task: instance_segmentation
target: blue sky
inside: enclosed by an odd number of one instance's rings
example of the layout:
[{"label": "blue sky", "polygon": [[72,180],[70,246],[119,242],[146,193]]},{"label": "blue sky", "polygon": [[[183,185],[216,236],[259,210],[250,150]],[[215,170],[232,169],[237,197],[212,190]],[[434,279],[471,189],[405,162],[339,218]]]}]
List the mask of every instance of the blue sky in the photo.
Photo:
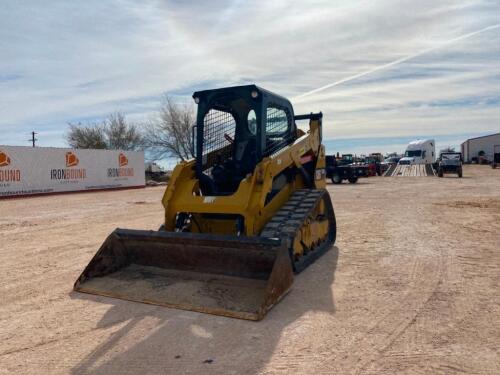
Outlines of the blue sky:
[{"label": "blue sky", "polygon": [[[39,146],[65,146],[63,135],[69,122],[98,120],[115,111],[122,111],[133,121],[146,121],[155,115],[163,92],[187,101],[194,90],[246,83],[255,83],[292,99],[297,113],[322,110],[324,114],[325,139],[373,139],[382,152],[400,145],[390,140],[426,135],[455,142],[466,136],[500,131],[500,1],[469,1],[281,1],[160,1],[90,0],[84,1],[4,1],[0,10],[0,144],[25,145],[31,131],[38,131]],[[374,72],[301,98],[304,93],[367,71]],[[494,25],[496,27],[452,43],[446,42]],[[408,56],[416,57],[380,70],[375,69]],[[353,141],[352,151],[360,153],[359,142]]]}]

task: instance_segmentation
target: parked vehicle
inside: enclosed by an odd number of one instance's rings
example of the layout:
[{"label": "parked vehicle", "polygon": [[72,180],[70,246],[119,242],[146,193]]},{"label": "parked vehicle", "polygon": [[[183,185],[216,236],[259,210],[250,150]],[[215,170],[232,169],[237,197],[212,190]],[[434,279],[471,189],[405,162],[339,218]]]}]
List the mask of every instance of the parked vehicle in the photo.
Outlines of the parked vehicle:
[{"label": "parked vehicle", "polygon": [[384,158],[384,163],[389,165],[396,164],[398,163],[401,158],[399,157],[389,157],[385,159]]},{"label": "parked vehicle", "polygon": [[384,161],[384,158],[382,154],[380,153],[371,153],[369,156],[370,158],[375,160],[376,161],[380,163]]},{"label": "parked vehicle", "polygon": [[[356,183],[360,177],[366,177],[368,170],[366,166],[361,165],[347,164],[349,157],[344,155],[342,159],[337,160],[334,155],[326,155],[326,177],[330,179],[335,184],[339,184],[346,180],[352,183]],[[352,162],[352,155],[348,154],[351,158]]]},{"label": "parked vehicle", "polygon": [[341,158],[335,158],[337,165],[349,165],[353,163],[354,163],[354,158],[352,154],[342,154]]},{"label": "parked vehicle", "polygon": [[461,152],[442,152],[439,157],[437,171],[438,177],[443,177],[445,174],[456,173],[460,179],[462,176],[462,162],[463,160]]},{"label": "parked vehicle", "polygon": [[147,180],[160,181],[164,180],[166,175],[166,171],[161,167],[155,163],[153,162],[149,162],[145,164],[145,172],[146,178]]},{"label": "parked vehicle", "polygon": [[399,160],[399,165],[416,164],[430,164],[435,162],[435,142],[432,138],[428,140],[418,140],[410,142],[407,147],[405,151],[404,157]]},{"label": "parked vehicle", "polygon": [[377,168],[376,164],[373,160],[367,159],[365,159],[363,163],[363,165],[367,167],[367,171],[368,171],[367,177],[377,176]]},{"label": "parked vehicle", "polygon": [[[379,157],[375,157],[371,156],[366,158],[365,159],[364,163],[368,166],[370,173],[371,177],[376,175],[381,176],[389,167],[388,165],[382,162],[381,162]],[[381,153],[380,156],[382,156]]]}]

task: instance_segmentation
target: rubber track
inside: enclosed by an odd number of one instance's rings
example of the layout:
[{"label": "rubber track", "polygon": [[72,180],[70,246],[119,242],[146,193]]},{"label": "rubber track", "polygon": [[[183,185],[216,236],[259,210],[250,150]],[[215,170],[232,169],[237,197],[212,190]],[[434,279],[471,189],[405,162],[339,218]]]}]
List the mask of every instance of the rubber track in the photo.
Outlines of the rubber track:
[{"label": "rubber track", "polygon": [[[291,259],[293,260],[293,246],[294,238],[297,232],[322,198],[329,193],[325,190],[305,189],[303,190],[297,190],[288,201],[265,226],[260,235],[260,237],[285,239],[289,241],[289,248]],[[295,273],[299,273],[318,258],[325,252],[326,252],[335,241],[335,233],[333,237],[323,243],[312,251],[310,251],[301,257],[299,261],[291,261]],[[333,222],[336,227],[334,212],[332,208]]]}]

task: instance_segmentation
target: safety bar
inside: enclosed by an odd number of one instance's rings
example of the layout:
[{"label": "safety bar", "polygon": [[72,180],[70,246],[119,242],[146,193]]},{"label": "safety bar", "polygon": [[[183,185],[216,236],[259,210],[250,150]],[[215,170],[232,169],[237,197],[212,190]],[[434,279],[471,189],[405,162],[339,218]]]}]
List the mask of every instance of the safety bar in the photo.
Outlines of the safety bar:
[{"label": "safety bar", "polygon": [[310,114],[296,115],[294,116],[294,120],[318,120],[322,119],[322,112],[317,113],[313,113],[311,112]]}]

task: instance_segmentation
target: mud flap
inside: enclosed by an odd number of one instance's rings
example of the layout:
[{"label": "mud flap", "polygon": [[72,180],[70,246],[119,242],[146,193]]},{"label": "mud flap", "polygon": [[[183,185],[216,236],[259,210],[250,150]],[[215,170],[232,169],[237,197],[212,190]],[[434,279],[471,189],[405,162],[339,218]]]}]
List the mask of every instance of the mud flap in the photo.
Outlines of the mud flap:
[{"label": "mud flap", "polygon": [[293,273],[286,242],[281,240],[252,237],[220,236],[216,235],[163,232],[138,230],[116,229],[106,240],[73,286],[76,291],[187,310],[252,320],[261,320],[270,308],[280,300],[289,290],[293,282]]}]

